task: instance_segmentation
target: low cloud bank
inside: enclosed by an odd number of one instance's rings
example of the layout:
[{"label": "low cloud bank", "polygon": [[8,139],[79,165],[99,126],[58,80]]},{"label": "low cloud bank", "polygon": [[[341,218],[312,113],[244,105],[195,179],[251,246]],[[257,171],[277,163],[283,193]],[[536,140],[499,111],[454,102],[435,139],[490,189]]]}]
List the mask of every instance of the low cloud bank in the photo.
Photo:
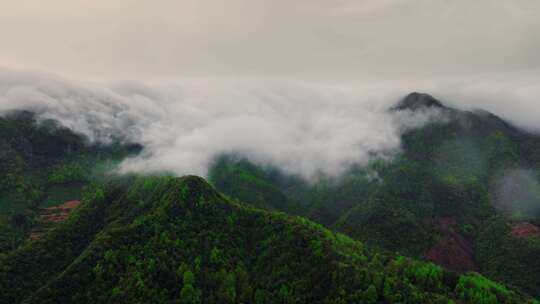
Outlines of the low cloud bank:
[{"label": "low cloud bank", "polygon": [[[237,153],[259,164],[273,164],[286,172],[309,178],[319,174],[337,176],[354,163],[365,163],[376,157],[390,157],[400,150],[400,135],[406,130],[445,118],[436,109],[413,112],[408,111],[392,112],[387,110],[408,92],[402,88],[349,89],[297,83],[269,81],[238,81],[196,80],[167,84],[120,83],[105,85],[70,81],[46,74],[0,69],[0,112],[18,109],[35,111],[43,119],[50,118],[60,121],[63,125],[88,136],[92,141],[107,142],[115,138],[143,144],[145,148],[141,155],[124,161],[119,169],[124,172],[144,172],[167,171],[180,175],[187,174],[205,175],[215,157],[224,153]],[[445,98],[453,95],[442,93]]]}]

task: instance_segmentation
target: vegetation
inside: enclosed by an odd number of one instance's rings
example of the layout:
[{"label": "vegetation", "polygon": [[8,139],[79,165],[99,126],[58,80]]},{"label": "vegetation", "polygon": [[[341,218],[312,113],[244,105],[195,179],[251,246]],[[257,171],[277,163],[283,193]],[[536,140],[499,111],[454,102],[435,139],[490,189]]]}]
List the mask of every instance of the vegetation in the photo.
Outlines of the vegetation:
[{"label": "vegetation", "polygon": [[[311,181],[288,175],[270,166],[258,166],[237,155],[223,155],[217,158],[207,178],[220,193],[198,177],[114,176],[108,174],[115,164],[130,154],[137,153],[142,147],[113,142],[107,145],[95,144],[52,121],[38,122],[32,113],[18,112],[0,118],[0,303],[382,303],[536,303],[525,294],[540,296],[540,238],[518,237],[511,234],[512,223],[526,221],[540,226],[540,137],[518,130],[493,115],[458,111],[433,102],[449,119],[407,132],[402,137],[403,151],[392,159],[378,159],[364,165],[353,166],[340,178],[321,177]],[[83,203],[64,221],[37,241],[26,240],[30,231],[36,225],[38,208],[53,206],[75,198]],[[471,272],[455,272],[423,260],[433,250],[453,243],[466,247]],[[410,103],[392,110],[408,111],[420,107]]]},{"label": "vegetation", "polygon": [[34,114],[27,112],[15,112],[0,118],[0,253],[16,248],[25,239],[36,220],[37,208],[58,205],[70,200],[78,200],[84,187],[93,181],[102,178],[113,165],[128,155],[136,152],[141,148],[135,145],[126,145],[120,144],[102,145],[92,144],[81,135],[76,134],[52,121],[43,121],[38,123]]},{"label": "vegetation", "polygon": [[300,217],[293,217],[277,212],[264,211],[228,198],[217,192],[199,177],[131,177],[96,184],[84,194],[83,203],[68,220],[52,231],[42,240],[27,243],[4,257],[0,264],[0,287],[3,303],[282,303],[448,303],[452,301],[496,303],[526,303],[532,299],[474,273],[459,276],[438,266],[404,257],[394,257],[369,250],[361,243]]},{"label": "vegetation", "polygon": [[[282,173],[275,168],[259,167],[244,159],[222,157],[210,171],[211,182],[220,191],[247,202],[252,202],[254,197],[265,197],[265,203],[258,206],[287,211],[295,209],[301,215],[345,233],[373,247],[422,259],[433,246],[449,237],[439,224],[450,219],[456,227],[446,228],[458,231],[459,238],[466,241],[473,252],[470,263],[475,263],[477,269],[493,278],[515,285],[530,293],[540,296],[540,265],[536,263],[539,250],[538,240],[534,238],[516,238],[510,234],[509,224],[514,221],[540,222],[540,137],[519,130],[490,114],[458,111],[436,104],[449,119],[406,132],[403,136],[403,152],[391,160],[376,160],[364,166],[352,167],[344,176],[337,179],[323,178],[308,183]],[[516,170],[526,172],[525,183],[513,175]],[[246,176],[255,180],[266,187],[252,187]],[[402,110],[416,107],[413,102]],[[241,189],[252,189],[249,193]]]}]

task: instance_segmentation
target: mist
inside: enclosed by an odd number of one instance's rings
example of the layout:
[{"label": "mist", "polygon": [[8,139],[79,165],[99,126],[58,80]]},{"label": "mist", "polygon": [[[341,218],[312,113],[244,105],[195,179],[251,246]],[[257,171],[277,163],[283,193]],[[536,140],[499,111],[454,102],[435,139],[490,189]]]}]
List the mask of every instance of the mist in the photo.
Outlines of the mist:
[{"label": "mist", "polygon": [[353,164],[363,164],[374,158],[391,156],[399,151],[401,134],[405,131],[444,118],[437,110],[392,112],[387,110],[402,97],[396,92],[381,93],[368,91],[316,86],[306,84],[277,82],[197,80],[174,84],[148,86],[140,83],[121,83],[106,85],[75,83],[50,75],[7,70],[0,72],[0,111],[29,110],[37,113],[40,119],[53,119],[76,132],[84,134],[92,141],[107,142],[117,139],[143,144],[144,148],[142,155],[124,161],[120,166],[121,172],[172,172],[179,175],[190,174],[204,175],[215,157],[225,153],[236,153],[259,164],[270,164],[290,173],[310,178],[317,174],[339,175]]},{"label": "mist", "polygon": [[526,169],[515,169],[513,170],[508,170],[496,179],[493,186],[494,205],[501,210],[511,216],[518,219],[530,219],[538,216],[540,212],[540,186],[538,178],[534,171]]},{"label": "mist", "polygon": [[[39,119],[53,119],[76,132],[86,135],[90,141],[107,143],[116,140],[140,143],[145,147],[141,155],[125,160],[119,167],[119,172],[169,172],[177,175],[194,174],[205,176],[215,157],[224,154],[237,154],[261,165],[272,165],[288,173],[310,179],[318,175],[338,176],[354,164],[363,165],[376,158],[391,158],[400,152],[400,137],[405,131],[433,122],[445,122],[445,114],[434,108],[417,112],[388,110],[414,89],[410,84],[386,86],[375,84],[360,87],[324,86],[319,83],[298,82],[263,79],[235,80],[213,79],[195,79],[164,83],[123,82],[107,83],[74,81],[50,74],[10,69],[0,69],[0,114],[12,110],[29,110],[38,114]],[[432,89],[434,97],[443,96],[443,100],[458,96],[447,104],[461,108],[478,108],[486,105],[479,101],[495,100],[495,113],[521,124],[530,130],[540,129],[537,121],[523,119],[531,116],[530,104],[536,97],[532,94],[503,95],[495,96],[491,88],[497,86],[475,86],[473,91],[468,85],[458,88],[452,83],[445,85],[433,83],[428,86],[419,82],[418,86]],[[506,97],[513,102],[505,105],[496,102]]]}]

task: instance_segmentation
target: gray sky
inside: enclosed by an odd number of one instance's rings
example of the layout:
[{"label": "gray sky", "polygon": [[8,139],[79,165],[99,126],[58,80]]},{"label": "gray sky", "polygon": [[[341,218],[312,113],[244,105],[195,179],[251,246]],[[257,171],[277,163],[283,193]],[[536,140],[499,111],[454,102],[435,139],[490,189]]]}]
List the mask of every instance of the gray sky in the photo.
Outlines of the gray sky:
[{"label": "gray sky", "polygon": [[351,0],[164,0],[154,1],[132,0],[0,0],[0,65],[36,69],[87,80],[156,80],[201,77],[270,77],[353,84],[368,80],[421,80],[443,77],[496,75],[540,69],[540,0],[369,0],[365,1]]}]

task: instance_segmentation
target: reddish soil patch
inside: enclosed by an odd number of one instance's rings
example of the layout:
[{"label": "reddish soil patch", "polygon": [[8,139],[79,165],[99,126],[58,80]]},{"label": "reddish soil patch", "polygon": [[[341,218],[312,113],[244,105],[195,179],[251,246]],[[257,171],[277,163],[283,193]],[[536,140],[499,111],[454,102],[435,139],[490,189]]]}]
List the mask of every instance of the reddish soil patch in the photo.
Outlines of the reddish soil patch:
[{"label": "reddish soil patch", "polygon": [[511,234],[517,237],[522,237],[526,238],[531,237],[540,237],[540,228],[530,223],[524,222],[520,223],[516,223],[512,224],[511,229]]},{"label": "reddish soil patch", "polygon": [[31,232],[29,238],[33,240],[39,239],[43,235],[49,230],[50,230],[55,223],[61,222],[65,220],[69,216],[70,212],[80,204],[80,201],[69,201],[60,205],[52,207],[46,208],[41,209],[39,214],[40,218],[40,222]]},{"label": "reddish soil patch", "polygon": [[456,231],[457,224],[455,218],[450,217],[446,218],[439,218],[435,220],[435,225],[441,236],[440,240],[424,254],[425,258],[448,269],[461,272],[472,271],[477,271],[478,268],[474,261],[474,252],[470,241],[468,240]]},{"label": "reddish soil patch", "polygon": [[54,207],[45,208],[41,210],[40,215],[42,221],[47,222],[60,222],[66,219],[71,211],[73,209],[79,205],[81,201],[69,201]]},{"label": "reddish soil patch", "polygon": [[53,208],[62,209],[72,209],[78,206],[82,202],[75,200],[71,201],[68,201],[58,206],[49,208],[49,209]]}]

